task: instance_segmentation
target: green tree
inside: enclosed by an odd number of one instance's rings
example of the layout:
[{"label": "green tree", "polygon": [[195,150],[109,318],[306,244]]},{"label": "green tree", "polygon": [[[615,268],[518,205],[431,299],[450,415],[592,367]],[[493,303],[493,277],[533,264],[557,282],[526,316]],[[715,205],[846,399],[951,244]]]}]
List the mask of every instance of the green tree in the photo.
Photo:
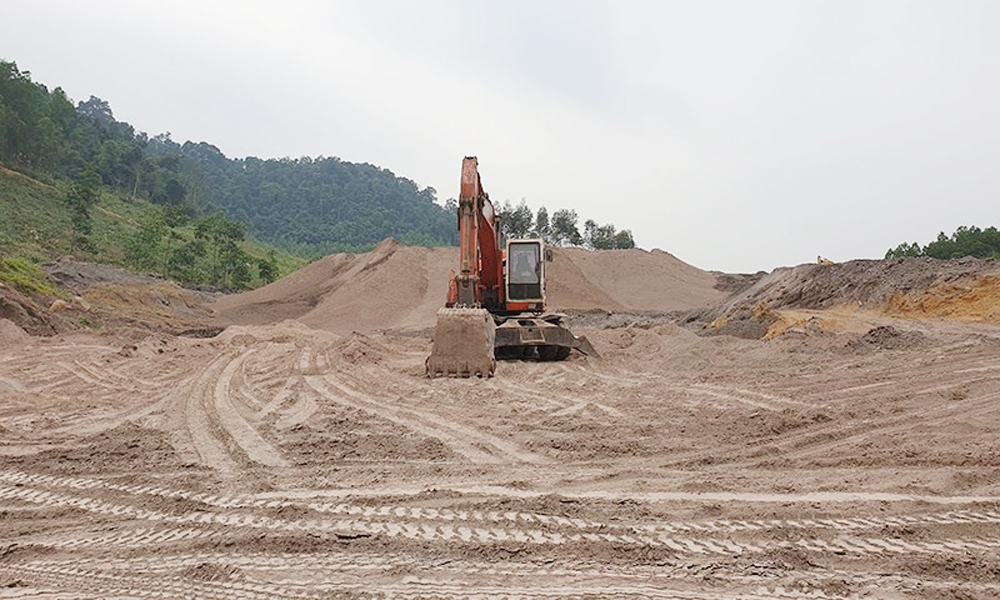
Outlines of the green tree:
[{"label": "green tree", "polygon": [[534,235],[548,243],[552,243],[552,237],[551,226],[547,209],[542,205],[538,210],[535,218]]},{"label": "green tree", "polygon": [[960,226],[950,237],[943,232],[939,233],[936,239],[922,248],[916,243],[903,243],[886,253],[885,258],[894,258],[924,256],[941,259],[953,259],[965,257],[988,258],[1000,258],[1000,232],[994,226],[984,229],[974,226]]},{"label": "green tree", "polygon": [[140,217],[140,227],[130,235],[125,244],[125,259],[131,267],[140,270],[149,270],[165,272],[169,256],[163,240],[170,235],[170,229],[166,221],[164,211],[153,208]]},{"label": "green tree", "polygon": [[71,189],[64,199],[70,211],[73,234],[73,248],[89,249],[91,246],[89,238],[92,231],[92,224],[91,209],[97,202],[99,198],[100,177],[94,164],[88,164],[77,176],[74,180]]},{"label": "green tree", "polygon": [[269,284],[276,280],[277,280],[279,271],[275,253],[272,249],[268,254],[267,258],[258,260],[258,274],[261,281],[265,284]]},{"label": "green tree", "polygon": [[630,230],[621,230],[615,235],[614,244],[616,249],[630,249],[635,248],[635,243],[632,234]]},{"label": "green tree", "polygon": [[560,209],[553,213],[551,221],[551,228],[552,242],[558,246],[577,246],[582,244],[582,237],[577,227],[578,217],[576,211],[571,209]]},{"label": "green tree", "polygon": [[613,224],[599,225],[594,220],[587,220],[585,224],[584,243],[586,247],[596,250],[625,249],[634,248],[635,246],[631,232],[628,230],[617,231]]},{"label": "green tree", "polygon": [[885,256],[886,259],[892,258],[915,257],[922,256],[922,250],[919,244],[915,242],[911,244],[905,242],[893,249],[888,250]]},{"label": "green tree", "polygon": [[250,257],[240,248],[239,243],[243,241],[247,224],[229,219],[224,213],[219,211],[198,220],[195,225],[195,239],[204,242],[209,260],[209,283],[226,291],[244,289],[249,285],[251,276],[250,269]]},{"label": "green tree", "polygon": [[516,208],[512,207],[509,201],[505,202],[502,208],[497,208],[501,219],[501,236],[505,239],[514,239],[525,238],[531,235],[534,223],[534,217],[530,209],[527,205],[526,200],[522,199]]},{"label": "green tree", "polygon": [[167,274],[171,277],[188,284],[206,284],[211,283],[206,272],[198,268],[199,261],[205,258],[207,254],[205,240],[197,239],[183,241],[171,250],[167,260]]}]

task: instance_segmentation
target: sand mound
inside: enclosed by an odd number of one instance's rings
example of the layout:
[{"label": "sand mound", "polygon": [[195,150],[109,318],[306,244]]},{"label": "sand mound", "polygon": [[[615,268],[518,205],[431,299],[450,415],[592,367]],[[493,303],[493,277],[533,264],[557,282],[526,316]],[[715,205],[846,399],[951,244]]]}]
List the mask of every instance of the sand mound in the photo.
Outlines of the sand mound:
[{"label": "sand mound", "polygon": [[[222,323],[248,325],[273,323],[285,319],[293,319],[315,328],[340,333],[386,330],[420,331],[434,327],[437,311],[444,303],[449,273],[457,263],[457,248],[409,247],[390,239],[383,242],[366,255],[338,254],[323,258],[270,285],[250,292],[218,298],[214,307]],[[727,293],[715,288],[719,275],[697,269],[660,250],[592,251],[556,248],[547,272],[548,305],[552,310],[592,309],[666,312],[708,307],[720,301]]]},{"label": "sand mound", "polygon": [[5,345],[10,344],[12,345],[26,341],[30,336],[18,325],[7,319],[0,319],[0,343]]},{"label": "sand mound", "polygon": [[698,269],[659,249],[648,251],[638,249],[605,251],[590,251],[574,248],[555,249],[553,262],[548,264],[547,277],[549,302],[555,309],[586,309],[599,308],[608,310],[657,311],[688,310],[712,305],[722,300],[728,294],[716,288],[719,275]]},{"label": "sand mound", "polygon": [[327,332],[310,328],[295,320],[283,320],[266,326],[248,326],[238,325],[229,327],[213,338],[212,342],[216,344],[238,346],[249,346],[259,342],[267,342],[279,344],[297,344],[304,341],[320,345],[336,343],[340,337]]}]

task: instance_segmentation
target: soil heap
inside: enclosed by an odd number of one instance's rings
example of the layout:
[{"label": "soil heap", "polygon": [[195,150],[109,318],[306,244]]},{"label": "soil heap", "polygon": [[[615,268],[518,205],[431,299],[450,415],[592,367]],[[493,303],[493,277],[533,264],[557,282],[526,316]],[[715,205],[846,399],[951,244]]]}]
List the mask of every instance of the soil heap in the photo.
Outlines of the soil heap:
[{"label": "soil heap", "polygon": [[[382,330],[421,331],[434,327],[437,311],[444,303],[450,272],[458,263],[457,248],[430,248],[406,246],[389,238],[366,254],[335,254],[317,261],[274,283],[254,291],[219,298],[213,305],[222,324],[265,324],[293,318],[311,327],[339,333]],[[646,251],[637,249],[594,252],[570,248],[555,248],[552,262],[547,265],[547,301],[551,310],[589,310],[670,312],[706,308],[724,299],[727,293],[716,288],[720,274],[700,270],[661,250]]]}]

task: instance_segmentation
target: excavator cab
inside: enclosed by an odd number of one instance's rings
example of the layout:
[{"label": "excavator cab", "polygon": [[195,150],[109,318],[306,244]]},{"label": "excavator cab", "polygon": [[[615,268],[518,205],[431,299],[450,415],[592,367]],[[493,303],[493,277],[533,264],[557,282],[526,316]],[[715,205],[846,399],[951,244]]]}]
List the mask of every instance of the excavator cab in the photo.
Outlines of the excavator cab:
[{"label": "excavator cab", "polygon": [[[542,244],[541,240],[511,240],[507,242],[506,259],[506,275],[505,279],[507,284],[506,295],[508,310],[541,310],[544,305],[544,274]],[[516,307],[510,306],[516,303]]]}]

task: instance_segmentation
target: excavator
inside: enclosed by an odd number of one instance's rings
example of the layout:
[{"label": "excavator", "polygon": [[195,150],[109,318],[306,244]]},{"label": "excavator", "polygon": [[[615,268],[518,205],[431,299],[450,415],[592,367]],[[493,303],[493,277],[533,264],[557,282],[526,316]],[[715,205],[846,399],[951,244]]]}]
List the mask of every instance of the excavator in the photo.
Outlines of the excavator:
[{"label": "excavator", "polygon": [[490,377],[495,373],[497,359],[535,359],[543,361],[565,360],[574,349],[586,355],[597,356],[596,350],[584,336],[577,337],[561,324],[564,315],[545,311],[545,262],[553,256],[540,239],[512,239],[501,245],[500,218],[482,185],[476,157],[465,157],[462,166],[460,194],[458,205],[459,270],[451,272],[445,306],[438,311],[432,352],[425,362],[427,377]]}]

